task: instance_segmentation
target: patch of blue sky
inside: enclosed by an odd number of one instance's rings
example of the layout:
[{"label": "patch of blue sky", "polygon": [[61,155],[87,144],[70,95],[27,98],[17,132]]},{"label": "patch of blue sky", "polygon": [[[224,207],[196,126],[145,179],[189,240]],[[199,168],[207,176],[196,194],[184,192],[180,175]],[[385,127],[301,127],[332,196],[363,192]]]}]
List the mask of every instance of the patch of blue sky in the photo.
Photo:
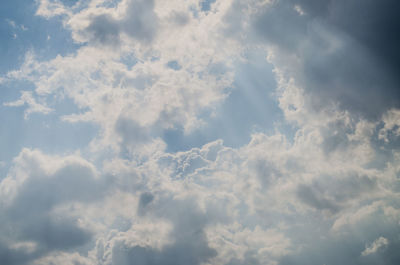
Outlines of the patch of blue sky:
[{"label": "patch of blue sky", "polygon": [[0,172],[0,179],[4,176],[12,159],[24,148],[38,148],[43,151],[51,154],[70,153],[86,147],[93,138],[97,135],[98,129],[97,125],[90,123],[71,123],[62,121],[60,117],[64,115],[81,112],[70,99],[65,99],[53,103],[50,107],[55,110],[45,115],[41,113],[31,113],[27,119],[24,119],[24,113],[27,107],[26,105],[15,107],[4,106],[5,102],[14,101],[20,97],[19,92],[15,87],[21,85],[27,88],[32,88],[32,84],[20,81],[4,85],[0,85],[0,93],[1,97],[0,108],[0,119],[3,123],[0,127],[0,159],[1,163]]},{"label": "patch of blue sky", "polygon": [[198,8],[194,5],[191,5],[189,8],[189,9],[192,14],[194,18],[198,18],[199,16]]},{"label": "patch of blue sky", "polygon": [[202,115],[206,125],[185,136],[182,129],[168,130],[164,132],[163,138],[168,145],[168,151],[173,152],[185,150],[195,147],[199,147],[211,141],[222,139],[226,146],[235,147],[239,147],[248,143],[252,134],[258,132],[269,133],[273,133],[275,123],[283,119],[283,114],[273,93],[276,88],[276,82],[272,70],[272,66],[266,61],[265,55],[256,52],[248,54],[249,58],[248,62],[238,64],[235,73],[235,80],[229,96],[225,100],[216,110],[216,115],[212,116],[209,112]]},{"label": "patch of blue sky", "polygon": [[[59,102],[51,106],[55,111],[47,115],[32,113],[28,119],[24,119],[24,112],[27,106],[15,107],[7,107],[2,104],[17,100],[20,96],[21,91],[33,91],[34,87],[31,83],[23,81],[13,81],[0,84],[0,119],[5,126],[0,126],[0,174],[6,172],[8,163],[20,152],[23,147],[38,148],[52,153],[73,151],[88,144],[97,132],[97,128],[93,124],[79,123],[71,124],[60,120],[60,116],[77,111],[75,106],[71,101]],[[60,55],[72,54],[80,46],[73,42],[69,32],[63,28],[61,18],[53,18],[49,20],[34,15],[37,8],[37,2],[29,0],[17,0],[13,1],[0,1],[0,76],[4,76],[8,72],[18,68],[23,63],[26,52],[32,51],[38,60],[48,60]]]},{"label": "patch of blue sky", "polygon": [[24,148],[38,148],[46,153],[55,154],[71,153],[86,146],[95,136],[98,130],[95,125],[88,123],[68,123],[59,119],[59,116],[51,113],[47,115],[37,114],[31,114],[27,120],[22,119],[24,107],[16,108],[9,108],[4,106],[0,106],[0,118],[7,126],[0,127],[0,146],[2,146],[0,153],[0,161],[8,163]]},{"label": "patch of blue sky", "polygon": [[63,28],[61,18],[57,17],[47,20],[42,17],[34,15],[37,9],[37,5],[36,1],[26,0],[15,0],[13,1],[0,1],[0,75],[3,75],[9,71],[18,68],[23,61],[27,51],[33,51],[39,60],[48,60],[55,57],[60,54],[61,55],[70,54],[77,50],[80,45],[73,42],[70,32]]},{"label": "patch of blue sky", "polygon": [[63,5],[68,7],[72,7],[79,3],[81,1],[77,0],[60,0],[60,1]]},{"label": "patch of blue sky", "polygon": [[[105,2],[100,5],[106,8],[114,8],[122,1],[120,0],[105,0],[107,1],[103,1]],[[62,0],[65,1],[75,1],[73,0]]]},{"label": "patch of blue sky", "polygon": [[128,69],[128,70],[132,70],[132,69],[139,61],[135,56],[134,54],[128,54],[126,55],[121,58],[121,62],[124,64],[125,64]]},{"label": "patch of blue sky", "polygon": [[180,70],[182,68],[178,61],[174,60],[171,60],[173,61],[169,61],[167,64],[167,67],[174,70]]},{"label": "patch of blue sky", "polygon": [[200,3],[200,7],[203,12],[207,12],[207,11],[211,10],[211,5],[217,1],[215,0],[201,0]]}]

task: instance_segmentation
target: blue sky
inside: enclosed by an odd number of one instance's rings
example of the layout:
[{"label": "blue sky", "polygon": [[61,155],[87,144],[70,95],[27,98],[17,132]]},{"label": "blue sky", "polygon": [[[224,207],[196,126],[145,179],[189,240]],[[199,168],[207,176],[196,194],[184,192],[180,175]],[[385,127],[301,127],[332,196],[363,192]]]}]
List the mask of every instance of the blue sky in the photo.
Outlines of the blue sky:
[{"label": "blue sky", "polygon": [[400,21],[395,11],[400,7],[396,0],[273,0],[170,0],[19,0],[0,3],[0,180],[0,264],[161,265],[249,265],[398,264],[400,240],[400,122],[399,37]]}]

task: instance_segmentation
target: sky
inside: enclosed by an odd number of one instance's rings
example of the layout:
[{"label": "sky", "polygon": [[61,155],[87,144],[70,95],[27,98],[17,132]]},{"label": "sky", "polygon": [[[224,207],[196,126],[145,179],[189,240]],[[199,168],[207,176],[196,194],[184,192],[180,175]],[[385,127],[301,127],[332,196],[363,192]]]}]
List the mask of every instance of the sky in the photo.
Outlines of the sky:
[{"label": "sky", "polygon": [[400,2],[396,0],[9,0],[2,0],[0,7],[0,265],[276,265],[391,265],[400,264],[400,83]]}]

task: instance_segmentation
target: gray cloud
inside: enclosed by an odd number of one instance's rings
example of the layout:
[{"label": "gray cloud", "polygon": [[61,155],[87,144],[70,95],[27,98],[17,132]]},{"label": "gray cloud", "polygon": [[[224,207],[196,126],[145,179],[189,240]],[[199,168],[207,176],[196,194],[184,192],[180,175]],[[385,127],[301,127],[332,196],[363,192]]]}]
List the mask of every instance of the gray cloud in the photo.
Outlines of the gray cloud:
[{"label": "gray cloud", "polygon": [[325,198],[324,194],[317,190],[305,185],[300,185],[297,191],[297,195],[301,201],[313,207],[318,210],[328,210],[333,213],[338,211],[338,205],[337,205],[333,202],[327,198]]},{"label": "gray cloud", "polygon": [[16,264],[26,264],[28,261],[33,260],[38,257],[41,255],[37,253],[33,254],[24,252],[26,251],[12,249],[7,246],[7,245],[0,242],[0,263],[3,264],[13,265]]},{"label": "gray cloud", "polygon": [[376,179],[371,177],[356,174],[357,173],[349,174],[345,176],[321,176],[315,180],[310,185],[300,184],[297,189],[297,196],[302,202],[318,210],[327,210],[334,213],[346,208],[346,204],[353,200],[361,197],[366,194],[370,194],[378,190],[378,185]]},{"label": "gray cloud", "polygon": [[[316,232],[318,225],[312,228],[303,228],[302,234],[299,235],[295,243],[302,247],[301,250],[285,256],[280,259],[279,264],[281,265],[308,264],[312,265],[323,264],[342,264],[346,265],[357,264],[363,265],[382,264],[391,265],[398,264],[400,260],[400,255],[397,250],[400,246],[400,242],[398,237],[399,231],[398,225],[387,220],[381,213],[378,212],[366,217],[359,223],[350,229],[345,233],[326,234],[322,231]],[[365,245],[380,237],[386,237],[390,243],[387,247],[378,252],[366,257],[361,254],[365,249]],[[309,239],[306,233],[314,235]]]},{"label": "gray cloud", "polygon": [[[16,249],[0,250],[0,260],[5,260],[7,264],[23,264],[55,250],[67,250],[82,246],[90,242],[92,235],[91,231],[81,228],[77,223],[77,219],[63,214],[61,218],[52,212],[56,206],[70,202],[84,202],[89,203],[104,196],[106,185],[101,179],[96,179],[95,172],[89,164],[80,159],[65,161],[62,167],[50,174],[45,171],[46,165],[40,164],[43,155],[36,151],[25,150],[20,154],[16,167],[23,167],[28,164],[28,167],[21,170],[28,174],[27,179],[16,187],[16,193],[9,204],[0,208],[1,216],[0,221],[2,225],[0,233],[5,240],[28,242],[32,242],[36,245],[32,251],[25,251]],[[3,188],[7,188],[10,182],[2,181]],[[17,175],[8,177],[16,179],[21,178]],[[51,160],[47,163],[56,163]]]},{"label": "gray cloud", "polygon": [[148,129],[141,126],[135,121],[131,119],[127,118],[121,117],[117,120],[115,129],[117,133],[121,136],[122,140],[122,145],[126,147],[131,146],[135,147],[133,146],[141,145],[151,140],[151,137]]},{"label": "gray cloud", "polygon": [[[157,216],[166,218],[172,222],[173,226],[170,236],[169,243],[160,250],[142,246],[127,246],[121,241],[116,242],[112,250],[112,260],[113,264],[126,265],[136,264],[145,265],[184,265],[189,264],[198,265],[208,261],[212,258],[216,256],[217,252],[208,246],[208,242],[204,232],[205,226],[213,220],[212,216],[202,213],[198,208],[195,201],[191,199],[184,201],[161,198],[153,213]],[[153,194],[145,193],[140,196],[140,203],[143,207],[154,199]]]},{"label": "gray cloud", "polygon": [[[400,107],[399,73],[400,65],[399,61],[400,55],[398,48],[400,41],[396,33],[400,28],[400,20],[395,11],[400,7],[398,1],[393,0],[375,1],[370,0],[366,1],[331,1],[327,0],[319,1],[310,0],[294,1],[278,1],[253,20],[253,26],[256,36],[261,37],[263,41],[280,47],[284,53],[294,53],[301,61],[300,69],[293,69],[296,79],[312,96],[314,108],[319,109],[330,103],[338,103],[341,108],[366,118],[376,120],[388,109],[394,107]],[[300,14],[294,9],[295,5],[299,6],[305,14]]]},{"label": "gray cloud", "polygon": [[47,250],[67,250],[76,247],[83,246],[91,240],[92,236],[91,232],[81,228],[76,225],[76,219],[64,217],[60,220],[55,219],[57,218],[52,217],[45,213],[38,217],[26,216],[30,218],[29,222],[21,222],[20,230],[21,236],[19,239],[31,240],[39,244],[39,248],[43,248]]},{"label": "gray cloud", "polygon": [[[53,175],[44,177],[40,176],[30,176],[29,180],[24,183],[20,189],[17,196],[8,210],[8,215],[17,218],[22,218],[28,214],[33,215],[39,215],[50,210],[58,204],[70,201],[88,201],[100,198],[104,195],[104,185],[99,181],[94,180],[93,171],[91,169],[79,164],[73,164],[63,167]],[[42,172],[41,174],[46,174]]]},{"label": "gray cloud", "polygon": [[158,23],[158,18],[153,9],[154,7],[154,0],[130,0],[125,15],[122,19],[115,18],[108,14],[103,14],[92,17],[88,27],[84,29],[82,33],[88,37],[91,41],[102,44],[115,46],[120,43],[121,34],[125,34],[139,41],[146,42],[151,42],[156,34]]},{"label": "gray cloud", "polygon": [[90,24],[86,29],[89,35],[91,40],[104,44],[114,45],[119,44],[120,40],[120,30],[121,32],[120,26],[117,21],[107,14],[103,14],[93,18]]},{"label": "gray cloud", "polygon": [[235,258],[230,260],[228,264],[227,262],[227,265],[249,265],[247,264],[255,265],[259,265],[260,263],[258,259],[257,260],[257,255],[256,253],[252,253],[246,252],[243,260],[240,260]]},{"label": "gray cloud", "polygon": [[145,213],[146,207],[149,204],[153,201],[154,197],[150,192],[145,192],[140,195],[138,209],[138,214],[143,215]]},{"label": "gray cloud", "polygon": [[133,0],[129,5],[127,10],[127,14],[125,19],[121,25],[125,33],[134,38],[139,40],[150,41],[154,38],[158,25],[158,18],[154,11],[154,0]]}]

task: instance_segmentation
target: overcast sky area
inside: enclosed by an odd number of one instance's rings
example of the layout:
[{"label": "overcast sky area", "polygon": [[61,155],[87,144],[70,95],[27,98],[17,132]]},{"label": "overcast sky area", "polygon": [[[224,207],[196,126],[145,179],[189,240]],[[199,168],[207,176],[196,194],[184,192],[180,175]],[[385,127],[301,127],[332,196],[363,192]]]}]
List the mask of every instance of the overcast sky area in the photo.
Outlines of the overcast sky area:
[{"label": "overcast sky area", "polygon": [[400,265],[400,99],[400,0],[19,0],[1,0],[0,8],[0,265],[351,265]]}]

